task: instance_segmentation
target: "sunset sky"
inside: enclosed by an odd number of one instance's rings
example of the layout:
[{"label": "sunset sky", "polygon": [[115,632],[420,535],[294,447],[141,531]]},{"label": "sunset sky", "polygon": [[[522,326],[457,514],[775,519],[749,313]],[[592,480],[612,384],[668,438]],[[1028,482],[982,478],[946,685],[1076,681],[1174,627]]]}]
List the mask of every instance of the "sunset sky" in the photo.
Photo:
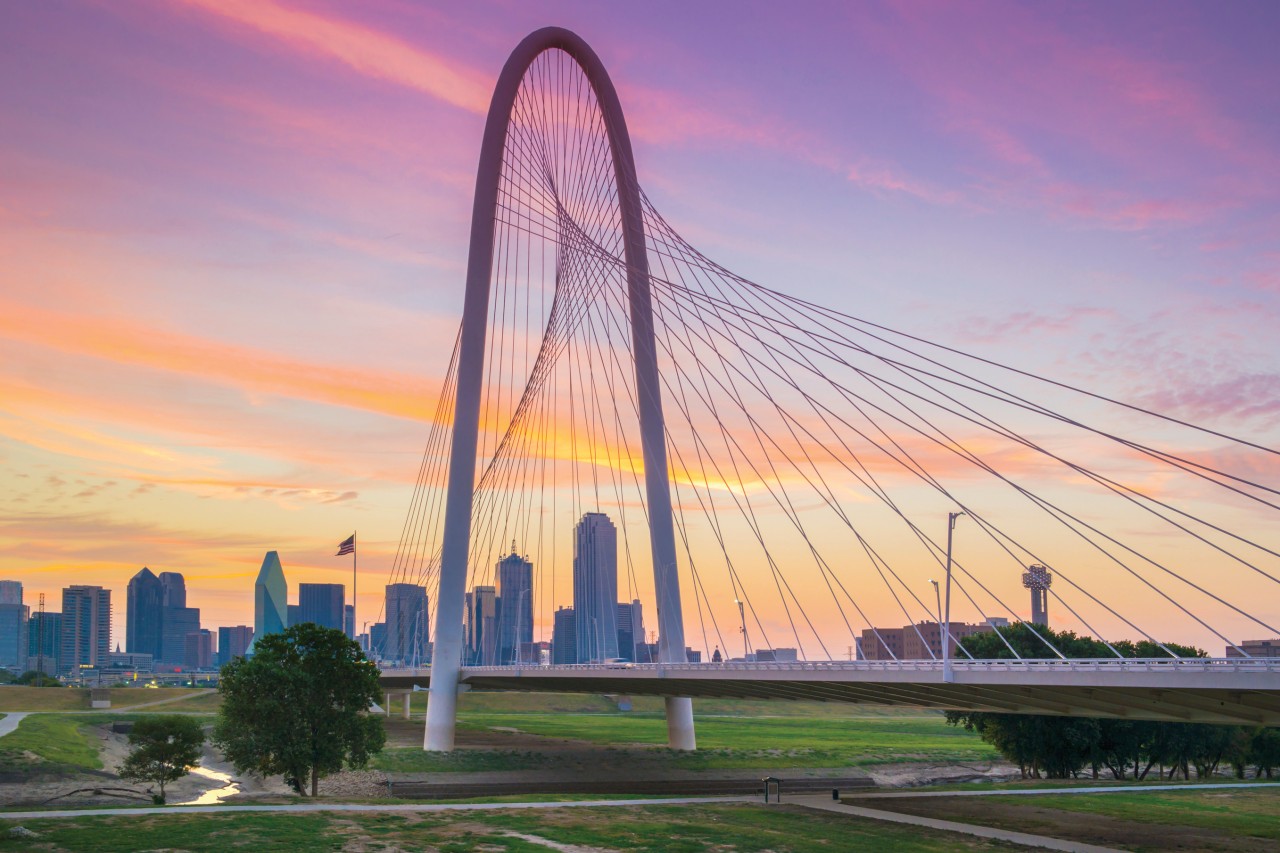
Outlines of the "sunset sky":
[{"label": "sunset sky", "polygon": [[[669,222],[706,255],[752,281],[997,360],[1011,362],[1276,448],[1280,441],[1280,9],[1274,2],[1102,4],[1000,3],[576,3],[253,0],[4,3],[0,18],[0,578],[22,580],[29,605],[43,591],[56,612],[62,586],[88,582],[113,588],[116,639],[123,640],[125,583],[141,567],[184,573],[204,627],[253,623],[252,584],[265,551],[278,549],[293,592],[299,581],[350,583],[350,561],[330,556],[354,529],[361,541],[361,622],[376,615],[459,320],[475,168],[489,95],[507,54],[526,33],[551,23],[577,31],[596,49],[615,81],[632,132],[640,183]],[[1257,605],[1280,620],[1275,593]],[[1174,638],[1209,643],[1205,636],[1172,628]]]}]

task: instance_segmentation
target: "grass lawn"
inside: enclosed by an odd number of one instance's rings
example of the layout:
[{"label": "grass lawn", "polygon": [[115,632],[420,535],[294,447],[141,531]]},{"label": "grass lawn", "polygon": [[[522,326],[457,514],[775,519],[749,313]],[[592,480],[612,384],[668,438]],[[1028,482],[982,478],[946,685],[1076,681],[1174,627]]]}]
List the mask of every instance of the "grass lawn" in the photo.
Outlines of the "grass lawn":
[{"label": "grass lawn", "polygon": [[[628,714],[533,713],[503,714],[466,712],[460,716],[459,727],[465,730],[513,729],[544,737],[587,741],[604,745],[643,745],[650,758],[663,758],[673,767],[686,770],[785,767],[834,768],[909,761],[982,762],[998,759],[996,751],[973,734],[946,725],[940,714],[879,714],[861,717],[696,717],[699,751],[692,753],[676,753],[659,749],[666,741],[665,719],[659,714],[633,712]],[[416,749],[389,749],[374,760],[374,768],[407,772],[471,771],[536,768],[546,763],[539,752],[516,748],[494,752],[464,750],[443,756]]]},{"label": "grass lawn", "polygon": [[[0,769],[10,770],[27,769],[99,769],[103,767],[97,746],[82,729],[87,719],[78,715],[36,714],[21,720],[16,731],[0,739]],[[39,758],[33,759],[24,753],[31,753]]]},{"label": "grass lawn", "polygon": [[69,710],[87,710],[90,706],[87,690],[56,687],[35,687],[11,685],[0,685],[0,711],[46,711]]},{"label": "grass lawn", "polygon": [[[408,814],[282,814],[184,815],[126,818],[86,817],[78,820],[25,820],[23,825],[41,834],[36,843],[49,849],[117,853],[142,849],[223,850],[240,846],[258,851],[295,850],[338,851],[346,849],[435,849],[445,853],[462,853],[478,849],[519,853],[546,853],[546,841],[611,848],[617,850],[680,853],[709,850],[771,850],[780,853],[812,853],[859,849],[926,853],[962,850],[1011,850],[1019,848],[958,835],[787,807],[711,804],[683,806],[649,806]],[[31,840],[0,840],[0,850],[30,849]]]},{"label": "grass lawn", "polygon": [[991,797],[992,802],[1008,805],[1031,805],[1083,814],[1099,815],[1130,821],[1170,826],[1177,825],[1214,829],[1231,834],[1270,839],[1280,842],[1280,785],[1273,789],[1176,790],[1153,792],[1113,793],[1090,795],[1049,795],[1029,797]]}]

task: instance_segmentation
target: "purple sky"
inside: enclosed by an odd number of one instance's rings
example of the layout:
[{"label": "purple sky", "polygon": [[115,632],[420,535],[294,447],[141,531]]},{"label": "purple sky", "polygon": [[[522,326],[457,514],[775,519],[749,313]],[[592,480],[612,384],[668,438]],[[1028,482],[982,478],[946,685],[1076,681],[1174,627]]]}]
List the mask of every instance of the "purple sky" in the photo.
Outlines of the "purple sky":
[{"label": "purple sky", "polygon": [[1029,3],[481,3],[432,5],[386,0],[358,4],[267,0],[6,3],[0,18],[0,575],[51,595],[71,581],[113,586],[122,622],[124,583],[141,566],[184,572],[206,627],[252,621],[251,583],[264,550],[279,548],[290,580],[344,581],[330,546],[359,527],[371,574],[360,609],[377,611],[378,570],[394,549],[460,310],[471,192],[487,97],[506,55],[527,32],[550,23],[574,29],[597,50],[617,84],[633,135],[640,180],[666,218],[704,253],[749,279],[858,315],[1277,446],[1280,428],[1280,124],[1280,6],[1269,2],[1081,4]]}]

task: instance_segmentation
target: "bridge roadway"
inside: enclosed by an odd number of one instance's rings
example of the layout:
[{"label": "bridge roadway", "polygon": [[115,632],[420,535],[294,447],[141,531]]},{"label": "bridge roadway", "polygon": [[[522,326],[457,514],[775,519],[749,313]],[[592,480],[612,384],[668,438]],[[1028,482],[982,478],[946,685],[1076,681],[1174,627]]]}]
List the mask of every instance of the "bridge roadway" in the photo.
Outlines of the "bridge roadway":
[{"label": "bridge roadway", "polygon": [[[1027,660],[953,661],[953,680],[946,681],[941,661],[652,664],[462,667],[459,690],[478,690],[799,700],[938,709],[1121,718],[1148,720],[1280,726],[1280,659]],[[392,693],[429,687],[430,667],[419,669],[385,669],[380,679],[385,690]]]}]

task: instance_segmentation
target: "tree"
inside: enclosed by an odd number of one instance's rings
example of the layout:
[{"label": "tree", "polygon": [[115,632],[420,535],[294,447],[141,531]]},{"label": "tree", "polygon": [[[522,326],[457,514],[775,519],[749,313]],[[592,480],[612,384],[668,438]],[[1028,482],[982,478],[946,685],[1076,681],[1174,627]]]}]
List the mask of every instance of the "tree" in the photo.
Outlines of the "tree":
[{"label": "tree", "polygon": [[43,687],[59,687],[63,686],[57,679],[37,670],[28,670],[18,677],[14,683],[20,685]]},{"label": "tree", "polygon": [[366,712],[381,696],[378,669],[343,632],[306,622],[257,640],[251,657],[237,659],[221,668],[219,689],[224,699],[212,738],[239,772],[253,772],[263,776],[280,775],[302,795],[309,777],[311,797],[317,794],[319,777],[346,767],[361,768],[386,742],[381,719]]},{"label": "tree", "polygon": [[151,782],[159,785],[159,794],[153,797],[157,805],[165,804],[165,787],[168,782],[176,781],[188,773],[188,768],[199,762],[205,737],[201,724],[196,718],[174,715],[141,716],[134,724],[128,739],[132,749],[122,765],[119,774],[122,778],[139,782]]},{"label": "tree", "polygon": [[[1224,758],[1232,758],[1239,767],[1241,747],[1236,727],[1202,724],[1061,717],[983,712],[946,712],[947,722],[973,731],[1022,768],[1023,775],[1065,778],[1092,764],[1094,776],[1105,766],[1118,779],[1124,779],[1130,767],[1136,779],[1143,779],[1157,762],[1188,778],[1193,766],[1200,777],[1212,776]],[[1067,658],[1135,658],[1206,657],[1206,652],[1193,647],[1147,640],[1106,643],[1068,631],[1055,631],[1044,626],[1018,623],[964,638],[960,645],[975,658],[1030,658],[1058,657],[1055,649]]]}]

